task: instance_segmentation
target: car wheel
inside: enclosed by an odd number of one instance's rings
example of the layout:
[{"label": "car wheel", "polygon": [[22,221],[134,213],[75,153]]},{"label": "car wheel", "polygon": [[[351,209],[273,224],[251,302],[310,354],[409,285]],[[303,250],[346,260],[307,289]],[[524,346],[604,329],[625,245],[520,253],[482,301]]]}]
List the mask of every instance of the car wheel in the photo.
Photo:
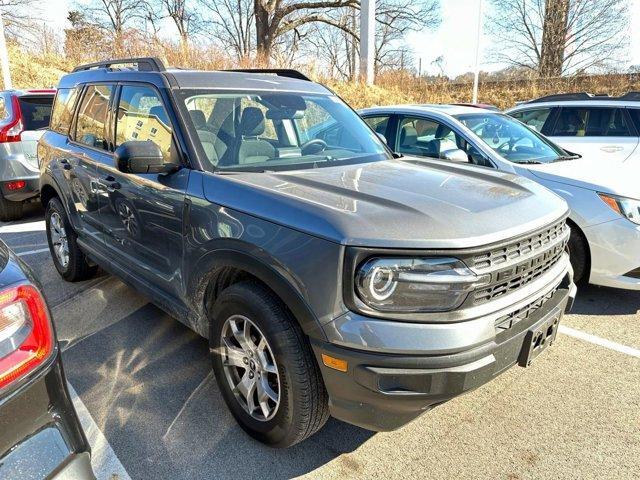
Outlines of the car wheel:
[{"label": "car wheel", "polygon": [[573,227],[571,233],[568,246],[569,246],[570,261],[574,272],[574,281],[576,284],[581,283],[586,283],[588,280],[588,249],[587,242],[583,235]]},{"label": "car wheel", "polygon": [[5,199],[0,193],[0,221],[5,221],[5,222],[17,220],[23,217],[23,202],[18,202],[12,201]]},{"label": "car wheel", "polygon": [[97,270],[97,266],[90,264],[86,256],[80,249],[77,243],[77,237],[74,230],[70,224],[64,208],[58,198],[53,197],[49,202],[46,209],[45,218],[47,237],[49,247],[53,260],[55,266],[59,273],[65,280],[73,282],[87,279],[93,277]]},{"label": "car wheel", "polygon": [[308,342],[299,326],[279,299],[266,288],[256,282],[242,282],[232,285],[223,291],[212,309],[212,324],[210,341],[214,371],[224,399],[232,414],[243,429],[254,438],[266,444],[277,447],[289,447],[309,437],[324,425],[328,417],[328,398],[319,369]]}]

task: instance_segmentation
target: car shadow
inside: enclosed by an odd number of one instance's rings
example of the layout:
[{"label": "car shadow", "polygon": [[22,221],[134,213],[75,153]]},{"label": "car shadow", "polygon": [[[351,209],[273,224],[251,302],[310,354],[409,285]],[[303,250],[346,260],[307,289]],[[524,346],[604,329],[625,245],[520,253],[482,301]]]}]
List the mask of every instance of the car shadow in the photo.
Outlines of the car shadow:
[{"label": "car shadow", "polygon": [[[254,440],[241,429],[230,414],[221,396],[211,370],[207,341],[148,303],[116,323],[73,344],[62,354],[68,379],[73,386],[132,478],[289,478],[307,473],[357,448],[372,437],[374,433],[331,419],[319,433],[304,442],[289,449],[272,449]],[[357,471],[357,466],[347,457],[344,468]]]},{"label": "car shadow", "polygon": [[640,292],[636,291],[618,289],[591,285],[579,287],[575,302],[571,313],[579,315],[632,315],[640,311]]}]

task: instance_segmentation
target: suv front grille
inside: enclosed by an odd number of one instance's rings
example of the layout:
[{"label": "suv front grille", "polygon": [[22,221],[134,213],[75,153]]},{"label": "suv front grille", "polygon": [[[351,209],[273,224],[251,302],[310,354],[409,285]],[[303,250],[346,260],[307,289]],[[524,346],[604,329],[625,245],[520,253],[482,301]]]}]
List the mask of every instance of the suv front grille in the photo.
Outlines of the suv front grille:
[{"label": "suv front grille", "polygon": [[496,249],[477,255],[473,258],[472,267],[480,272],[494,268],[523,256],[543,250],[548,245],[564,235],[568,228],[565,219],[554,225],[526,238]]},{"label": "suv front grille", "polygon": [[[478,305],[488,302],[519,289],[540,277],[553,268],[561,258],[568,242],[569,232],[567,224],[563,221],[553,226],[524,239],[510,244],[506,246],[474,257],[476,268],[474,269],[480,273],[485,272],[491,276],[489,285],[478,288],[473,294],[473,304]],[[493,268],[487,273],[485,264],[490,264]],[[505,268],[498,268],[504,263]],[[521,262],[517,260],[523,258]]]}]

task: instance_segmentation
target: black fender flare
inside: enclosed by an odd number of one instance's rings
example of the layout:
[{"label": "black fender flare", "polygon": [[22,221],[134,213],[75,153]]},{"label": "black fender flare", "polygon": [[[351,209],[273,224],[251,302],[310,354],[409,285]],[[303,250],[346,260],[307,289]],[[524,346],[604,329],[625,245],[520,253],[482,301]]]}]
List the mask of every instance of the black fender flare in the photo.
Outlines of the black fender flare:
[{"label": "black fender flare", "polygon": [[[300,290],[295,286],[296,282],[280,264],[263,251],[257,250],[255,246],[251,246],[252,252],[247,251],[235,242],[227,242],[234,245],[230,245],[211,250],[197,260],[195,270],[190,274],[191,279],[188,283],[188,291],[192,292],[196,305],[201,306],[200,314],[207,319],[206,302],[207,287],[215,271],[220,268],[231,267],[244,271],[261,281],[279,297],[288,308],[298,322],[305,334],[312,337],[327,340],[318,320]],[[208,324],[206,328],[208,335],[210,326]]]}]

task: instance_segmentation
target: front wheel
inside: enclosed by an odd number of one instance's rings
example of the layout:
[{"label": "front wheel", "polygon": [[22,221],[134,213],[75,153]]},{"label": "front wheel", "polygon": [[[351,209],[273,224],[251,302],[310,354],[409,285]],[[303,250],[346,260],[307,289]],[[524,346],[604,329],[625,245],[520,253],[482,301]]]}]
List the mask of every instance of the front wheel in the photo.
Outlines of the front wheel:
[{"label": "front wheel", "polygon": [[260,284],[253,282],[241,282],[224,289],[213,308],[210,343],[212,352],[213,369],[225,401],[238,423],[249,435],[266,444],[277,447],[288,447],[305,439],[320,429],[328,418],[328,398],[319,369],[308,342],[297,323],[275,295]]},{"label": "front wheel", "polygon": [[588,266],[588,246],[587,241],[582,234],[574,229],[572,229],[568,245],[569,247],[570,260],[574,273],[574,281],[576,284],[588,282],[589,273]]},{"label": "front wheel", "polygon": [[77,243],[77,237],[69,221],[64,208],[58,198],[53,197],[48,203],[45,214],[46,231],[48,243],[54,264],[59,273],[65,280],[73,282],[87,279],[93,277],[97,270],[97,266],[90,264],[86,256],[80,249]]}]

